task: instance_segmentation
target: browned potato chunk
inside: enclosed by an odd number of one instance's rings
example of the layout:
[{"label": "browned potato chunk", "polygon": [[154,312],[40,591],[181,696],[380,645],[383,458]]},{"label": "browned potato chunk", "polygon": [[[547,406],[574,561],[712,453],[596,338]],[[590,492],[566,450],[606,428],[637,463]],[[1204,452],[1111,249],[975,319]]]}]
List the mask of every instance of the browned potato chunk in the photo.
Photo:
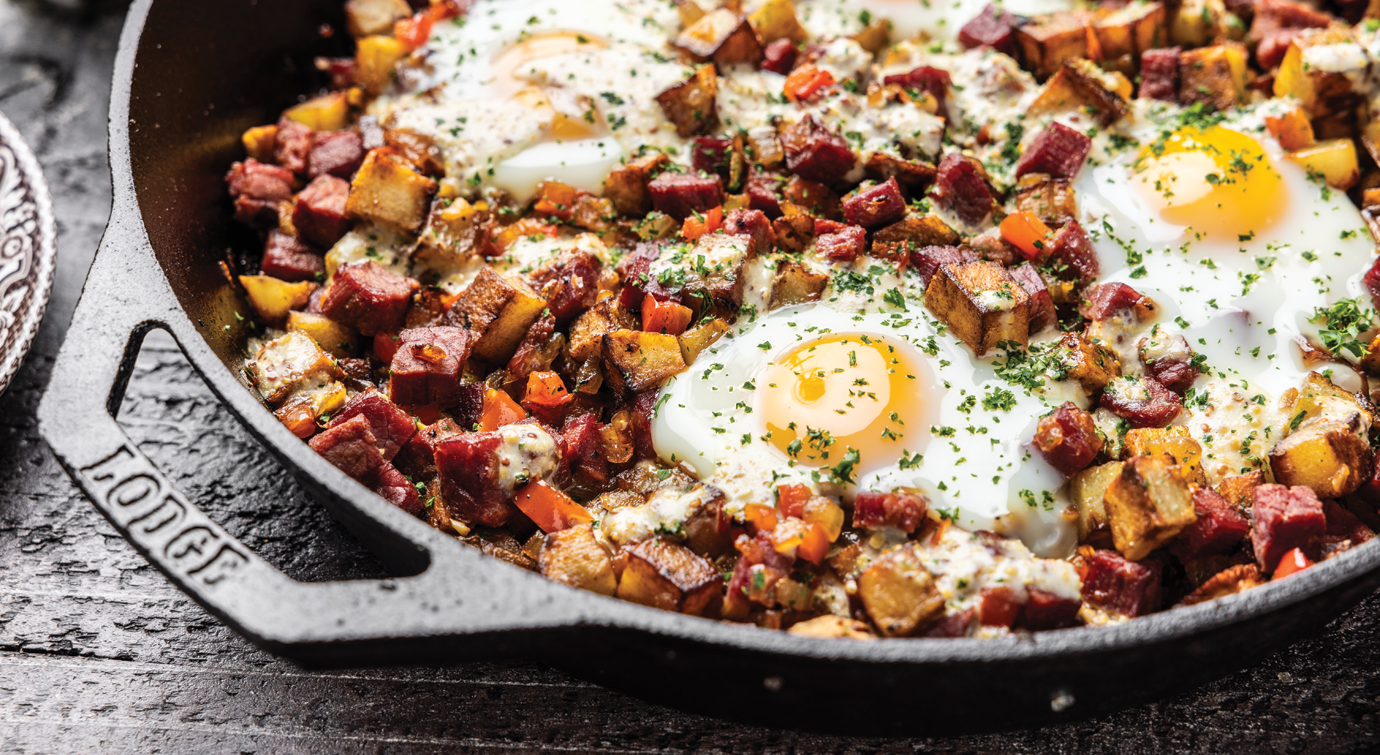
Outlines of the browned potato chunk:
[{"label": "browned potato chunk", "polygon": [[263,163],[273,163],[277,131],[277,125],[267,125],[249,128],[243,133],[241,140],[248,157]]},{"label": "browned potato chunk", "polygon": [[1078,381],[1087,392],[1094,393],[1102,390],[1114,378],[1121,374],[1121,364],[1115,352],[1094,343],[1084,335],[1076,333],[1066,333],[1061,338],[1059,345],[1060,359],[1063,366],[1067,369],[1069,377]]},{"label": "browned potato chunk", "polygon": [[1147,50],[1167,46],[1166,10],[1159,2],[1138,2],[1127,5],[1100,18],[1094,25],[1094,30],[1102,52],[1102,60],[1112,60],[1124,56],[1129,56],[1137,62],[1141,54]]},{"label": "browned potato chunk", "polygon": [[1104,501],[1116,549],[1128,560],[1140,560],[1197,520],[1191,492],[1191,481],[1168,453],[1155,456],[1136,456],[1123,463],[1120,474],[1113,479],[1106,489]]},{"label": "browned potato chunk", "polygon": [[880,244],[908,243],[915,249],[935,245],[948,246],[957,245],[961,239],[960,235],[940,218],[932,215],[920,216],[910,215],[900,221],[877,230],[873,235],[874,247]]},{"label": "browned potato chunk", "polygon": [[467,261],[477,254],[487,238],[488,211],[479,209],[474,205],[462,198],[447,198],[434,200],[425,225],[418,236],[418,246],[414,256],[418,261],[432,264],[453,265]]},{"label": "browned potato chunk", "polygon": [[1232,42],[1186,51],[1181,54],[1179,66],[1180,80],[1180,99],[1183,104],[1203,103],[1224,111],[1246,100],[1247,53],[1241,45]]},{"label": "browned potato chunk", "polygon": [[626,551],[627,561],[618,583],[617,596],[622,599],[667,610],[693,615],[703,615],[708,607],[721,598],[722,575],[711,563],[695,554],[686,547],[658,539],[652,539],[641,543]]},{"label": "browned potato chunk", "polygon": [[569,358],[575,362],[583,362],[592,355],[600,353],[603,336],[616,330],[627,329],[636,329],[638,325],[634,317],[617,305],[616,300],[610,298],[601,301],[581,315],[572,325],[568,338]]},{"label": "browned potato chunk", "polygon": [[647,184],[652,174],[666,165],[670,159],[663,153],[654,153],[636,159],[611,171],[604,184],[603,192],[605,197],[609,199],[620,214],[631,217],[645,216],[652,208],[651,196]]},{"label": "browned potato chunk", "polygon": [[381,34],[359,38],[356,48],[356,64],[355,81],[370,94],[380,94],[393,80],[393,70],[396,64],[407,55],[407,48],[398,40],[385,34]]},{"label": "browned potato chunk", "polygon": [[323,315],[296,311],[288,312],[286,329],[290,332],[301,332],[314,339],[319,346],[337,358],[349,357],[354,355],[355,334],[351,329],[338,323]]},{"label": "browned potato chunk", "polygon": [[408,17],[412,12],[408,3],[404,0],[348,0],[345,4],[347,26],[352,36],[361,37],[380,34],[391,34],[395,21]]},{"label": "browned potato chunk", "polygon": [[1069,496],[1077,515],[1078,542],[1099,547],[1111,547],[1112,539],[1104,499],[1107,487],[1121,474],[1122,462],[1111,462],[1083,470],[1072,477],[1069,483]]},{"label": "browned potato chunk", "polygon": [[426,218],[431,194],[436,191],[437,183],[417,173],[401,161],[379,150],[371,150],[353,179],[346,207],[349,215],[410,233],[415,232]]},{"label": "browned potato chunk", "polygon": [[312,338],[302,332],[290,332],[278,338],[261,345],[248,369],[250,379],[270,405],[277,406],[296,390],[315,384],[325,384],[342,376],[336,364],[317,344]]},{"label": "browned potato chunk", "polygon": [[543,576],[554,581],[605,595],[613,595],[618,587],[610,556],[598,543],[593,533],[593,525],[588,523],[546,534],[538,558],[538,565]]},{"label": "browned potato chunk", "polygon": [[495,364],[506,362],[546,306],[546,301],[520,280],[506,278],[486,266],[452,306],[452,313],[458,312],[466,326],[479,338],[473,348],[472,354]]},{"label": "browned potato chunk", "polygon": [[683,138],[711,132],[718,122],[716,107],[717,83],[714,66],[708,65],[702,67],[686,81],[661,93],[656,98],[669,120],[676,126],[677,134]]},{"label": "browned potato chunk", "polygon": [[1285,485],[1309,487],[1320,498],[1334,498],[1353,493],[1367,478],[1371,462],[1371,453],[1368,443],[1351,427],[1340,421],[1323,419],[1303,426],[1276,444],[1268,455],[1275,482]]},{"label": "browned potato chunk", "polygon": [[726,321],[721,318],[716,318],[697,325],[679,336],[680,345],[684,362],[687,366],[693,364],[701,353],[729,331],[729,327]]},{"label": "browned potato chunk", "polygon": [[1263,471],[1258,470],[1249,473],[1226,476],[1217,486],[1217,492],[1244,514],[1248,515],[1253,506],[1253,492],[1255,488],[1266,483]]},{"label": "browned potato chunk", "polygon": [[239,281],[244,288],[253,307],[264,320],[272,324],[281,324],[291,310],[303,307],[307,304],[313,291],[320,287],[316,283],[308,281],[296,282],[288,282],[268,276],[258,275],[254,276],[239,276]]},{"label": "browned potato chunk", "polygon": [[1186,427],[1173,426],[1164,428],[1145,428],[1128,430],[1125,437],[1125,452],[1128,457],[1167,454],[1174,458],[1189,480],[1199,485],[1206,485],[1206,479],[1200,463],[1203,451],[1199,442],[1191,437]]},{"label": "browned potato chunk", "polygon": [[626,396],[657,386],[667,379],[685,370],[686,366],[677,336],[631,330],[619,330],[602,336],[602,350],[605,378],[618,396]]},{"label": "browned potato chunk", "polygon": [[1170,44],[1188,47],[1200,47],[1220,36],[1227,36],[1227,18],[1235,18],[1228,13],[1223,0],[1182,0],[1169,7],[1177,7],[1172,13],[1168,23]]},{"label": "browned potato chunk", "polygon": [[283,116],[295,122],[303,124],[316,131],[335,131],[344,129],[349,126],[349,105],[344,92],[334,92],[316,97],[287,109],[283,112]]},{"label": "browned potato chunk", "polygon": [[1125,115],[1128,110],[1127,101],[1131,92],[1131,84],[1118,73],[1102,71],[1085,59],[1075,58],[1066,61],[1048,81],[1040,95],[1030,107],[1030,114],[1056,113],[1086,107],[1096,122],[1105,127],[1115,122]]},{"label": "browned potato chunk", "polygon": [[1310,175],[1321,175],[1329,186],[1345,192],[1357,183],[1360,177],[1358,157],[1354,142],[1350,137],[1321,141],[1307,147],[1289,153],[1289,158],[1304,167]]},{"label": "browned potato chunk", "polygon": [[[1364,78],[1368,63],[1365,55],[1344,54],[1335,56],[1338,61],[1355,60],[1362,67],[1342,71],[1332,67],[1325,70],[1319,66],[1309,66],[1304,59],[1306,50],[1339,46],[1353,47],[1356,43],[1351,29],[1334,27],[1317,33],[1295,37],[1287,51],[1274,81],[1274,94],[1281,97],[1291,95],[1297,98],[1310,118],[1315,119],[1353,109],[1359,100],[1359,94],[1354,90],[1353,77]],[[1338,47],[1338,52],[1345,52],[1345,48]]]},{"label": "browned potato chunk", "polygon": [[784,259],[777,267],[770,303],[770,309],[793,304],[816,301],[820,298],[829,281],[828,274],[812,272],[800,262]]},{"label": "browned potato chunk", "polygon": [[1053,75],[1069,59],[1088,56],[1088,21],[1084,14],[1072,13],[1056,13],[1038,22],[1027,24],[1017,28],[1015,35],[1028,68],[1041,78]]},{"label": "browned potato chunk", "polygon": [[802,27],[797,18],[794,5],[790,0],[766,0],[748,19],[763,44],[767,44],[782,38],[786,38],[797,44],[803,41],[807,35],[806,30]]},{"label": "browned potato chunk", "polygon": [[720,66],[741,63],[756,65],[763,57],[763,48],[747,19],[726,8],[721,8],[705,15],[686,28],[673,42],[674,46],[684,51],[699,63],[713,62]]},{"label": "browned potato chunk", "polygon": [[994,262],[981,261],[965,264],[943,264],[932,278],[926,290],[925,305],[954,332],[955,336],[969,345],[977,356],[982,356],[1001,342],[1013,342],[1026,346],[1029,336],[1029,296],[1004,267]]},{"label": "browned potato chunk", "polygon": [[1016,188],[1016,210],[1033,214],[1047,224],[1054,226],[1061,226],[1077,218],[1077,205],[1075,196],[1068,179],[1051,177],[1047,174],[1031,173],[1020,178]]},{"label": "browned potato chunk", "polygon": [[868,625],[863,622],[846,617],[834,615],[823,615],[793,625],[786,631],[790,633],[810,637],[837,639],[872,640],[875,636]]},{"label": "browned potato chunk", "polygon": [[858,594],[869,616],[884,636],[892,637],[908,636],[925,627],[941,616],[944,610],[944,599],[937,589],[933,576],[922,563],[913,543],[908,543],[881,556],[857,578]]},{"label": "browned potato chunk", "polygon": [[849,37],[854,40],[868,52],[874,55],[878,54],[890,44],[891,23],[883,19],[879,19],[872,22],[861,31]]}]

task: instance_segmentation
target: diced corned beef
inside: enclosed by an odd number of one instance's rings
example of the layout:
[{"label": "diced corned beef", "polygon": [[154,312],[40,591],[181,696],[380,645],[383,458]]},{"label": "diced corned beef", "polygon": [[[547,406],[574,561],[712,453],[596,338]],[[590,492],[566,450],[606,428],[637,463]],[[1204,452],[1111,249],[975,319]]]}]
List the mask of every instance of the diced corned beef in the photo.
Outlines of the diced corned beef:
[{"label": "diced corned beef", "polygon": [[1029,308],[1029,331],[1032,335],[1057,324],[1057,316],[1052,296],[1038,270],[1033,264],[1027,262],[1009,270],[1013,276],[1030,297]]},{"label": "diced corned beef", "polygon": [[797,55],[797,51],[791,40],[787,38],[781,38],[765,46],[764,53],[764,58],[761,64],[761,69],[780,74],[787,74],[793,69]]},{"label": "diced corned beef", "polygon": [[460,398],[460,379],[472,345],[471,331],[457,327],[441,326],[404,330],[399,335],[399,344],[391,362],[390,395],[394,402],[406,405],[431,405],[443,408],[453,406]]},{"label": "diced corned beef", "polygon": [[820,254],[831,260],[852,260],[862,254],[865,248],[866,232],[862,227],[848,225],[832,233],[826,233],[817,237],[816,247]]},{"label": "diced corned beef", "polygon": [[279,166],[265,164],[251,158],[241,162],[234,162],[225,178],[230,195],[235,198],[246,197],[258,200],[276,202],[291,199],[294,177],[291,172]]},{"label": "diced corned beef", "polygon": [[961,29],[958,38],[965,47],[970,49],[986,45],[1010,56],[1016,53],[1014,31],[1029,20],[1023,17],[1002,9],[994,4],[988,4],[979,15],[967,22]]},{"label": "diced corned beef", "polygon": [[325,266],[322,256],[296,236],[283,233],[275,229],[269,233],[260,267],[262,274],[290,282],[316,280],[324,276]]},{"label": "diced corned beef", "polygon": [[1380,308],[1380,257],[1377,257],[1363,277],[1363,284],[1365,288],[1370,295],[1372,304],[1375,308]]},{"label": "diced corned beef", "polygon": [[943,159],[938,167],[932,194],[940,205],[950,209],[966,224],[978,225],[991,213],[994,203],[992,194],[977,164],[957,153],[950,153]]},{"label": "diced corned beef", "polygon": [[293,224],[304,238],[324,248],[332,247],[349,229],[352,224],[346,214],[346,204],[350,190],[350,182],[332,175],[320,175],[298,194],[293,213]]},{"label": "diced corned beef", "polygon": [[963,264],[977,261],[977,257],[971,250],[961,247],[938,245],[929,245],[910,251],[909,262],[920,275],[926,287],[941,265],[946,264]]},{"label": "diced corned beef", "polygon": [[684,173],[664,172],[648,183],[654,208],[679,220],[683,220],[696,212],[702,213],[722,204],[722,192],[719,178],[714,176]]},{"label": "diced corned beef", "polygon": [[1326,558],[1375,538],[1374,531],[1349,510],[1333,500],[1324,500],[1323,505],[1327,524],[1325,534],[1320,538],[1318,558]]},{"label": "diced corned beef", "polygon": [[332,417],[328,427],[333,428],[346,422],[357,416],[362,416],[368,423],[383,458],[391,463],[402,447],[408,443],[417,432],[417,427],[410,415],[398,407],[379,391],[372,388],[355,395]]},{"label": "diced corned beef", "polygon": [[459,397],[451,412],[457,425],[467,431],[475,428],[481,420],[483,408],[483,401],[487,386],[481,382],[463,384],[460,386]]},{"label": "diced corned beef", "polygon": [[350,57],[317,57],[314,61],[316,69],[324,73],[330,78],[332,90],[343,90],[353,86],[356,68],[355,59]]},{"label": "diced corned beef", "polygon": [[[535,371],[548,369],[554,356],[544,353],[556,326],[554,315],[548,310],[531,325],[506,366],[510,379],[525,380]],[[536,414],[540,408],[534,405],[533,410]],[[557,412],[564,411],[564,407],[555,408]]]},{"label": "diced corned beef", "polygon": [[1138,353],[1148,372],[1166,387],[1178,393],[1182,393],[1193,385],[1200,373],[1199,369],[1191,363],[1195,354],[1184,335],[1158,333],[1151,337],[1142,338],[1138,345]]},{"label": "diced corned beef", "polygon": [[1161,583],[1162,563],[1153,559],[1140,562],[1129,561],[1113,550],[1097,550],[1086,561],[1086,574],[1083,580],[1083,600],[1089,604],[1109,612],[1128,617],[1141,616],[1158,609],[1161,601]]},{"label": "diced corned beef", "polygon": [[976,611],[972,608],[968,608],[961,611],[947,614],[932,626],[918,636],[930,638],[953,638],[966,636],[974,621]]},{"label": "diced corned beef", "polygon": [[420,286],[417,281],[389,272],[372,260],[361,264],[351,265],[339,269],[321,302],[322,313],[334,320],[353,328],[366,337],[397,330],[403,321],[410,299]]},{"label": "diced corned beef", "polygon": [[1058,277],[1064,280],[1076,280],[1085,285],[1092,284],[1100,274],[1100,264],[1097,252],[1081,225],[1075,220],[1067,223],[1058,231],[1050,245],[1051,252],[1048,260],[1058,272]]},{"label": "diced corned beef", "polygon": [[707,174],[728,175],[730,160],[733,151],[731,139],[719,137],[700,136],[692,139],[692,167],[696,170]]},{"label": "diced corned beef", "polygon": [[884,493],[869,491],[860,491],[855,498],[852,523],[855,528],[870,528],[884,526],[896,527],[907,533],[912,533],[924,519],[927,511],[927,500],[922,496],[903,491]]},{"label": "diced corned beef", "polygon": [[348,378],[366,383],[372,381],[372,369],[368,358],[351,357],[353,358],[337,358],[336,361],[342,373]]},{"label": "diced corned beef", "polygon": [[1170,552],[1185,562],[1206,556],[1226,553],[1236,548],[1250,532],[1251,525],[1231,503],[1210,488],[1198,487],[1193,490],[1193,500],[1198,519],[1179,533],[1169,546]]},{"label": "diced corned beef", "polygon": [[769,220],[763,212],[753,209],[737,209],[727,213],[721,227],[722,232],[728,235],[746,236],[750,239],[747,251],[749,257],[767,254],[772,252],[776,242],[775,233]]},{"label": "diced corned beef", "polygon": [[1171,102],[1178,102],[1178,77],[1179,59],[1181,51],[1178,47],[1147,50],[1141,56],[1141,75],[1139,97]]},{"label": "diced corned beef", "polygon": [[1259,0],[1255,4],[1253,20],[1248,37],[1253,40],[1263,40],[1269,33],[1284,29],[1326,28],[1332,21],[1332,16],[1303,4],[1284,0]]},{"label": "diced corned beef", "polygon": [[1253,493],[1251,541],[1258,564],[1262,572],[1272,573],[1286,552],[1297,547],[1304,547],[1325,533],[1327,524],[1322,504],[1312,490],[1304,486],[1287,487],[1276,484],[1266,484],[1255,487]]},{"label": "diced corned beef", "polygon": [[818,122],[813,115],[808,114],[782,131],[780,138],[789,171],[807,180],[828,183],[839,182],[851,170],[856,162],[856,156],[843,138]]},{"label": "diced corned beef", "polygon": [[1078,624],[1078,612],[1081,607],[1081,601],[1061,598],[1054,594],[1035,587],[1027,587],[1027,599],[1013,625],[1031,631],[1043,631],[1071,627]]},{"label": "diced corned beef", "polygon": [[773,588],[778,581],[789,574],[793,563],[793,559],[776,551],[767,532],[760,532],[751,538],[746,535],[740,535],[733,545],[741,554],[736,564],[726,590],[726,600],[732,602],[745,600],[766,604],[772,603]]},{"label": "diced corned beef", "polygon": [[571,255],[562,262],[539,271],[532,276],[547,300],[547,306],[558,325],[566,323],[594,305],[598,294],[597,283],[601,266],[599,260],[591,253],[582,251]]},{"label": "diced corned beef", "polygon": [[264,230],[278,227],[280,223],[279,209],[282,202],[255,199],[247,196],[242,196],[234,199],[234,217],[237,222],[257,229]]},{"label": "diced corned beef", "polygon": [[561,435],[563,447],[563,458],[568,464],[572,475],[577,482],[588,485],[606,483],[609,478],[609,464],[600,441],[600,435],[603,425],[594,413],[580,415],[567,421]]},{"label": "diced corned beef", "polygon": [[385,462],[369,423],[365,417],[357,415],[312,437],[309,444],[316,453],[357,481],[368,484]]},{"label": "diced corned beef", "polygon": [[499,449],[503,444],[501,433],[489,432],[460,434],[440,440],[434,446],[435,459],[441,481],[442,494],[448,506],[466,522],[493,527],[505,525],[517,511],[508,494],[498,484],[500,469]]},{"label": "diced corned beef", "polygon": [[1142,319],[1141,314],[1148,305],[1153,311],[1153,304],[1141,294],[1124,283],[1112,282],[1095,287],[1085,294],[1079,306],[1079,313],[1089,319],[1097,321],[1105,320],[1120,315],[1130,315],[1137,319]]},{"label": "diced corned beef", "polygon": [[629,405],[635,447],[638,459],[657,459],[657,454],[652,441],[651,429],[656,410],[659,389],[650,389],[635,395]]},{"label": "diced corned beef", "polygon": [[895,177],[884,182],[861,191],[843,202],[844,219],[849,223],[870,230],[893,223],[901,219],[906,214],[906,204]]},{"label": "diced corned beef", "polygon": [[1023,152],[1016,165],[1015,171],[1017,179],[1029,173],[1047,174],[1056,178],[1073,178],[1083,166],[1091,149],[1092,141],[1088,136],[1058,122],[1053,122],[1039,134]]},{"label": "diced corned beef", "polygon": [[1256,54],[1258,62],[1262,69],[1269,70],[1279,65],[1285,56],[1289,47],[1294,40],[1302,35],[1305,30],[1289,28],[1276,30],[1266,33],[1260,41],[1256,48]]},{"label": "diced corned beef", "polygon": [[417,489],[395,466],[385,462],[370,485],[372,490],[397,507],[414,516],[420,515],[424,507]]},{"label": "diced corned beef", "polygon": [[824,218],[813,218],[813,230],[816,235],[821,235],[831,233],[836,233],[846,228],[848,224]]},{"label": "diced corned beef", "polygon": [[416,480],[429,480],[437,474],[434,450],[435,444],[444,438],[459,434],[462,428],[454,421],[448,418],[443,418],[438,422],[420,429],[403,447],[393,461],[396,467]]},{"label": "diced corned beef", "polygon": [[644,278],[649,273],[652,263],[660,257],[663,247],[658,243],[644,242],[638,244],[631,253],[624,256],[615,267],[624,285],[619,294],[619,304],[626,308],[640,307],[644,294]]},{"label": "diced corned beef", "polygon": [[362,163],[365,153],[360,132],[351,129],[339,131],[316,134],[308,159],[307,174],[312,177],[328,174],[345,179],[349,179]]},{"label": "diced corned beef", "polygon": [[1023,605],[1016,597],[1015,589],[1007,585],[988,585],[981,590],[977,618],[982,625],[1009,627],[1013,626],[1019,616]]},{"label": "diced corned beef", "polygon": [[274,159],[277,164],[295,173],[302,173],[307,170],[309,157],[314,140],[314,131],[309,127],[283,116],[278,122],[274,152]]},{"label": "diced corned beef", "polygon": [[1070,476],[1086,468],[1102,449],[1104,442],[1090,414],[1071,402],[1067,402],[1040,420],[1034,438],[1035,446],[1049,464],[1065,474]]},{"label": "diced corned beef", "polygon": [[780,189],[785,179],[778,174],[754,170],[750,172],[746,187],[750,208],[764,213],[771,218],[779,217],[782,213],[780,206],[781,197]]},{"label": "diced corned beef", "polygon": [[1182,408],[1182,402],[1179,396],[1166,388],[1152,377],[1123,376],[1114,379],[1109,383],[1100,398],[1099,405],[1126,420],[1133,428],[1164,427],[1178,415]]},{"label": "diced corned beef", "polygon": [[884,84],[896,84],[906,89],[931,94],[938,104],[937,115],[947,121],[948,117],[946,102],[952,79],[948,71],[928,66],[920,66],[904,74],[891,75],[884,78]]}]

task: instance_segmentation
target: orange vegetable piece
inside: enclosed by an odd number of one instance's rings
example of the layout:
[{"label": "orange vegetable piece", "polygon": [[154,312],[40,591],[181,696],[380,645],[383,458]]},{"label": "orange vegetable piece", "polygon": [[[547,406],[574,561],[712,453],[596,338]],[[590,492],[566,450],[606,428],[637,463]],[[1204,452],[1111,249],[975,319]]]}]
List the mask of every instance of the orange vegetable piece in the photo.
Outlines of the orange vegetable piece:
[{"label": "orange vegetable piece", "polygon": [[530,482],[515,493],[514,504],[545,532],[557,532],[581,524],[592,522],[593,518],[589,512],[565,494],[541,480]]},{"label": "orange vegetable piece", "polygon": [[757,531],[773,531],[777,527],[778,521],[775,511],[770,507],[758,504],[749,504],[744,507],[744,520]]},{"label": "orange vegetable piece", "polygon": [[1285,553],[1273,574],[1273,579],[1278,580],[1310,567],[1314,563],[1303,553],[1302,549],[1296,547]]},{"label": "orange vegetable piece", "polygon": [[1012,589],[1005,586],[986,587],[982,590],[978,613],[980,623],[989,626],[1003,626],[1010,627],[1015,621],[1021,608],[1021,604],[1015,601]]},{"label": "orange vegetable piece", "polygon": [[480,421],[480,431],[487,432],[526,418],[527,412],[506,393],[489,387],[485,392]]},{"label": "orange vegetable piece", "polygon": [[812,495],[810,488],[803,484],[788,484],[777,487],[777,508],[785,516],[803,518],[804,505]]},{"label": "orange vegetable piece", "polygon": [[814,64],[805,64],[793,70],[787,77],[783,90],[784,97],[792,101],[798,101],[805,100],[820,90],[836,83],[833,75],[826,70],[819,69]]},{"label": "orange vegetable piece", "polygon": [[807,560],[816,565],[820,564],[826,556],[831,544],[831,540],[824,528],[817,524],[810,524],[797,549],[797,557]]},{"label": "orange vegetable piece", "polygon": [[693,315],[692,311],[688,308],[670,301],[660,302],[648,293],[644,298],[642,308],[642,327],[644,331],[678,336],[688,328]]},{"label": "orange vegetable piece", "polygon": [[521,404],[530,411],[543,417],[553,416],[562,408],[573,400],[573,396],[569,394],[560,376],[554,372],[546,371],[535,371],[529,375],[525,394]]},{"label": "orange vegetable piece", "polygon": [[843,509],[836,503],[827,497],[819,496],[811,496],[804,505],[801,517],[805,521],[822,528],[829,537],[830,541],[836,540],[841,534],[845,515]]},{"label": "orange vegetable piece", "polygon": [[300,401],[294,403],[290,403],[277,410],[275,414],[279,419],[296,437],[304,439],[314,434],[316,429],[316,418],[312,411],[312,405],[310,401]]},{"label": "orange vegetable piece", "polygon": [[537,218],[528,217],[520,219],[516,222],[503,227],[495,233],[485,256],[497,256],[502,254],[514,243],[523,237],[537,237],[544,236],[550,238],[555,236],[557,232],[557,226],[540,222]]},{"label": "orange vegetable piece", "polygon": [[1282,147],[1288,151],[1294,151],[1313,146],[1315,142],[1315,136],[1310,122],[1305,114],[1301,110],[1296,108],[1281,116],[1265,116],[1265,123],[1270,133],[1276,137]]},{"label": "orange vegetable piece", "polygon": [[551,181],[545,181],[537,189],[538,198],[533,208],[535,213],[540,215],[557,217],[563,220],[569,220],[573,214],[573,209],[578,197],[578,191],[573,187],[562,183]]},{"label": "orange vegetable piece", "polygon": [[717,206],[708,210],[701,216],[693,214],[686,218],[682,227],[682,235],[689,240],[698,240],[701,236],[713,233],[723,226],[723,211],[721,206]]},{"label": "orange vegetable piece", "polygon": [[459,15],[459,7],[448,0],[431,4],[427,9],[415,13],[412,17],[394,22],[394,37],[410,51],[415,50],[425,44],[433,30],[434,24]]},{"label": "orange vegetable piece", "polygon": [[1048,242],[1052,237],[1052,230],[1031,212],[1018,212],[1007,216],[1000,224],[1000,232],[1004,240],[1013,245],[1030,261],[1049,254]]}]

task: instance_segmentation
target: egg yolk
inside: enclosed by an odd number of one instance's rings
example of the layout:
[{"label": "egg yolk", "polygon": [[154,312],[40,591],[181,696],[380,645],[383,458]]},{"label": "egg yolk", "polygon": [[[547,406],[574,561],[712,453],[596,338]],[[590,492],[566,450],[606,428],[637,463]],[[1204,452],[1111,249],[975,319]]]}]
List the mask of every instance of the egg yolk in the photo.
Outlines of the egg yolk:
[{"label": "egg yolk", "polygon": [[1150,206],[1167,222],[1188,227],[1191,233],[1201,237],[1234,242],[1241,236],[1249,236],[1265,230],[1282,217],[1288,202],[1287,191],[1281,176],[1256,140],[1244,134],[1214,125],[1204,129],[1184,127],[1143,148],[1132,168],[1132,180]]},{"label": "egg yolk", "polygon": [[920,454],[929,435],[925,399],[934,385],[928,368],[905,345],[874,336],[849,334],[830,336],[802,344],[778,357],[756,383],[758,410],[762,412],[770,444],[804,467],[837,467],[857,451],[851,472],[862,473],[897,463],[904,454]]},{"label": "egg yolk", "polygon": [[605,48],[607,43],[595,35],[581,32],[553,31],[532,35],[498,53],[491,62],[492,86],[501,95],[513,96],[532,108],[550,108],[554,110],[554,117],[548,133],[549,137],[558,140],[575,140],[593,137],[599,133],[591,116],[592,110],[587,103],[579,103],[575,97],[558,90],[546,92],[521,80],[518,75],[520,66],[535,60],[564,54]]}]

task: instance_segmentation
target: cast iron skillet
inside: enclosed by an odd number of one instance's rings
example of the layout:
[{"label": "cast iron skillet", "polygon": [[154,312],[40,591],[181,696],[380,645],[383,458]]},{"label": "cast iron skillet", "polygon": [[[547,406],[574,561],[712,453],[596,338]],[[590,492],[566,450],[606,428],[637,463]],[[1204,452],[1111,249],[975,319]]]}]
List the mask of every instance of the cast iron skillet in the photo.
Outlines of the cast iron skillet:
[{"label": "cast iron skillet", "polygon": [[[245,128],[272,120],[298,94],[318,87],[311,56],[343,53],[345,41],[323,39],[316,30],[324,21],[341,30],[340,0],[139,0],[129,12],[115,67],[110,116],[110,156],[114,186],[113,213],[40,410],[42,433],[69,474],[132,545],[210,612],[264,648],[307,664],[339,666],[507,656],[541,659],[648,699],[759,724],[854,733],[934,733],[1034,726],[1118,708],[1222,675],[1312,632],[1380,586],[1380,544],[1368,544],[1283,581],[1211,603],[1162,613],[1110,628],[1061,630],[1019,640],[897,640],[858,642],[813,639],[672,614],[568,588],[478,553],[391,506],[327,463],[285,429],[243,385],[238,371],[247,331],[234,315],[249,310],[217,268],[234,238],[222,179]],[[323,503],[405,579],[308,584],[289,579],[197,509],[135,446],[114,420],[141,339],[151,328],[167,329],[224,404]]]}]

